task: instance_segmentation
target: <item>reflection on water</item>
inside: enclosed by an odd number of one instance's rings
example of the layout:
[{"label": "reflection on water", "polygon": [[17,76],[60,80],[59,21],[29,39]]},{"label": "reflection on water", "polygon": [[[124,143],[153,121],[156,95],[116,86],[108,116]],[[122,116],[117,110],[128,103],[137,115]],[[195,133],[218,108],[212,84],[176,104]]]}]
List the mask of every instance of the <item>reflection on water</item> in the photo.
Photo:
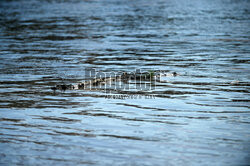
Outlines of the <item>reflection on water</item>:
[{"label": "reflection on water", "polygon": [[[249,68],[250,38],[249,34],[250,4],[247,0],[190,1],[154,0],[145,1],[105,0],[84,1],[74,0],[69,1],[59,0],[10,1],[2,0],[0,4],[0,109],[0,165],[20,165],[54,164],[73,165],[77,164],[96,165],[208,165],[212,163],[219,165],[246,165],[249,158],[250,134],[249,101]],[[151,91],[135,91],[137,89],[113,91],[107,95],[143,95],[139,99],[109,99],[104,91],[77,90],[59,91],[53,92],[50,87],[60,84],[73,84],[85,80],[84,69],[91,68],[105,72],[131,72],[138,68],[144,71],[156,70],[175,71],[181,76],[165,78],[162,82],[155,82],[155,89]],[[145,95],[153,95],[156,99],[146,99]]]}]

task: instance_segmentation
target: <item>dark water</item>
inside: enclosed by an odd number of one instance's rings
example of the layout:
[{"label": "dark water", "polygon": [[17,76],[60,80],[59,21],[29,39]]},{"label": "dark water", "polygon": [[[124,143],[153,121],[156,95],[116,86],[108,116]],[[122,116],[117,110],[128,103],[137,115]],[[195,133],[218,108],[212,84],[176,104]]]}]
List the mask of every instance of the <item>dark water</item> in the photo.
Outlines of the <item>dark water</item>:
[{"label": "dark water", "polygon": [[[247,165],[250,157],[250,112],[249,107],[250,73],[250,0],[192,0],[188,1],[162,0],[59,0],[10,1],[0,0],[0,7],[0,150],[0,165],[82,165],[189,165]],[[49,87],[64,83],[75,83],[84,79],[84,68],[94,68],[105,72],[118,71],[129,72],[139,68],[145,71],[154,70],[176,71],[181,75],[156,84],[156,90],[138,93],[155,95],[155,99],[119,99],[106,99],[103,91],[72,90],[54,93]],[[128,92],[122,91],[116,94],[136,93],[133,89]]]}]

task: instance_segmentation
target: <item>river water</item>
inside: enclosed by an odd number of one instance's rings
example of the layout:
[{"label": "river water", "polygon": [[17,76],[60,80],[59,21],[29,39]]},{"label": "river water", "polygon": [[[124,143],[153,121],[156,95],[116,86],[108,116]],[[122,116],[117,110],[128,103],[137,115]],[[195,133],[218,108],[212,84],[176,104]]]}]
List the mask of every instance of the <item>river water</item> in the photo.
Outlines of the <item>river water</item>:
[{"label": "river water", "polygon": [[[247,165],[250,157],[250,112],[249,107],[250,73],[250,1],[246,0],[178,0],[74,0],[35,0],[31,1],[19,0],[1,0],[0,5],[0,149],[0,165],[124,165],[177,165]],[[84,73],[86,68],[94,69],[105,72],[132,72],[139,68],[143,71],[160,70],[180,73],[175,77],[166,77],[164,81],[156,82],[153,90],[141,91],[136,89],[112,91],[108,94],[101,90],[80,90],[52,91],[50,87],[60,84],[74,84],[85,79]],[[106,97],[119,94],[128,95],[126,99],[114,99]]]}]

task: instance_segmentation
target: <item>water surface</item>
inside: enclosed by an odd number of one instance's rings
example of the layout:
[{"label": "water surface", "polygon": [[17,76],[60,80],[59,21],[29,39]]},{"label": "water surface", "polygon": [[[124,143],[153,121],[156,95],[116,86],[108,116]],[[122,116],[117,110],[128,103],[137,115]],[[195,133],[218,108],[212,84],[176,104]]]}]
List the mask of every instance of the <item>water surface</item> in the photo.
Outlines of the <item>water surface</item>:
[{"label": "water surface", "polygon": [[[83,164],[90,165],[212,165],[248,165],[250,151],[249,83],[250,25],[250,2],[246,0],[176,1],[172,0],[72,0],[55,0],[13,1],[1,0],[0,5],[0,127],[0,165],[79,165]],[[154,70],[175,71],[181,76],[168,78],[163,82],[157,82],[153,91],[139,91],[135,89],[120,91],[113,91],[109,94],[142,94],[142,98],[132,99],[107,99],[103,91],[74,90],[53,92],[50,87],[59,84],[72,84],[85,79],[84,72],[86,68],[94,68],[99,71],[110,72],[131,72],[138,68],[144,71]],[[146,99],[144,95],[154,95],[156,99]]]}]

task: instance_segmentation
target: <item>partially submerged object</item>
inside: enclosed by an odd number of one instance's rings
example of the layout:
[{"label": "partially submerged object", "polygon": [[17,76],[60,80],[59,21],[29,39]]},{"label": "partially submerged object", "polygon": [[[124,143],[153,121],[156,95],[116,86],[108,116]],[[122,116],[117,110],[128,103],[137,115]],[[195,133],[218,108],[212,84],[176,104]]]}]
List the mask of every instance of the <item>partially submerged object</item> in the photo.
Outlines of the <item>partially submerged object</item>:
[{"label": "partially submerged object", "polygon": [[127,82],[132,80],[139,81],[148,81],[157,80],[161,78],[162,77],[174,77],[179,75],[179,74],[175,72],[167,73],[155,72],[137,73],[129,73],[125,72],[120,75],[116,76],[105,77],[101,78],[94,78],[90,80],[82,82],[80,82],[74,85],[70,84],[64,84],[56,85],[55,87],[51,87],[51,89],[54,91],[59,90],[66,91],[64,90],[83,89],[87,89],[88,87],[103,86],[101,85],[111,84],[114,82],[120,81],[123,82]]}]

